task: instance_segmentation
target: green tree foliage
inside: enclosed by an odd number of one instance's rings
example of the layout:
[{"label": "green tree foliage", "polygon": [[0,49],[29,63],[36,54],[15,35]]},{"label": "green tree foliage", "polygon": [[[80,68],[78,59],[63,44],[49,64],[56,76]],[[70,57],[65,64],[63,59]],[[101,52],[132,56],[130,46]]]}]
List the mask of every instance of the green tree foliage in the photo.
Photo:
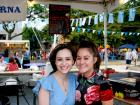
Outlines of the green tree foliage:
[{"label": "green tree foliage", "polygon": [[37,49],[41,48],[40,47],[34,34],[32,28],[27,28],[25,32],[23,34],[23,40],[27,40],[27,38],[30,42],[30,47],[31,51]]},{"label": "green tree foliage", "polygon": [[[113,24],[109,24],[108,22],[107,27],[108,27],[107,40],[108,44],[112,47],[118,48],[120,45],[128,43],[136,44],[140,46],[140,40],[139,36],[135,35],[137,34],[129,35],[121,35],[121,32],[131,32],[135,33],[136,32],[140,32],[140,20],[139,22],[140,14],[140,0],[129,0],[129,2],[124,5],[122,5],[113,11],[115,22]],[[75,18],[81,18],[83,17],[95,15],[95,13],[91,13],[87,11],[76,10],[72,10],[72,17]],[[100,23],[96,25],[93,24],[89,26],[86,24],[87,25],[80,27],[83,28],[87,28],[85,29],[89,28],[93,30],[93,29],[97,31],[100,30],[104,31],[104,27],[103,23]],[[94,38],[96,39],[97,37],[96,43],[101,44],[99,45],[104,45],[104,37],[102,32],[100,36],[97,32],[92,35],[93,36],[95,36],[90,38]],[[131,8],[136,8],[136,14],[135,21],[131,22],[128,21],[129,13],[129,9]],[[121,24],[117,22],[118,17],[118,13],[120,10],[124,10],[125,14],[124,23]],[[108,33],[110,32],[115,32],[114,34]],[[72,35],[71,37],[73,36],[73,32],[71,35]],[[76,36],[78,37],[79,36],[80,38],[80,35]],[[82,33],[77,32],[80,34]],[[84,32],[83,34],[85,34]],[[88,34],[89,36],[89,33]]]},{"label": "green tree foliage", "polygon": [[65,37],[71,40],[75,40],[78,44],[78,42],[81,36],[82,37],[88,37],[86,38],[90,39],[96,43],[98,47],[101,43],[103,44],[103,40],[102,42],[103,39],[103,35],[102,34],[100,35],[96,34],[98,33],[93,34],[92,32],[86,32],[82,33],[84,32],[77,32],[75,31],[71,32],[71,34]]},{"label": "green tree foliage", "polygon": [[47,24],[40,32],[40,36],[42,36],[42,39],[45,41],[47,41],[51,43],[52,41],[52,37],[54,37],[49,35],[49,29],[48,31],[49,26]]},{"label": "green tree foliage", "polygon": [[[33,32],[33,29],[30,27],[24,26],[28,29],[27,30],[23,35],[23,39],[27,39],[30,40],[31,44],[30,43],[32,50],[37,49],[41,48],[40,47],[38,43],[38,41],[36,37],[37,35],[38,38],[39,40],[42,46],[43,46],[44,41],[46,44],[46,40],[47,42],[51,42],[51,36],[49,36],[48,31],[48,26],[46,23],[46,26],[41,30],[37,30],[35,27]],[[48,17],[48,11],[49,13],[47,5],[37,4],[32,5],[34,6],[28,7],[28,15],[27,17],[28,21],[33,22],[38,18],[41,19],[42,22],[45,22]],[[35,32],[36,34],[36,35],[35,37]]]},{"label": "green tree foliage", "polygon": [[[108,24],[108,29],[111,30],[119,32],[119,31],[122,32],[134,33],[130,35],[128,34],[124,34],[121,39],[124,39],[119,41],[121,41],[120,45],[121,44],[127,44],[125,43],[138,44],[136,45],[140,46],[140,40],[139,35],[138,37],[136,33],[139,32],[140,32],[140,20],[139,22],[140,14],[140,0],[129,0],[129,2],[128,2],[124,5],[122,5],[115,10],[113,11],[115,19],[115,22],[112,24]],[[132,8],[136,8],[136,14],[135,19],[132,23],[132,21],[128,21],[129,15],[129,9]],[[124,11],[124,23],[120,24],[121,23],[117,23],[117,22],[118,11],[122,10]]]},{"label": "green tree foliage", "polygon": [[38,4],[34,4],[33,6],[28,7],[27,14],[29,15],[27,17],[29,21],[32,21],[36,19],[37,18],[43,19],[41,20],[44,21],[44,19],[48,18],[48,13],[49,13],[47,5]]}]

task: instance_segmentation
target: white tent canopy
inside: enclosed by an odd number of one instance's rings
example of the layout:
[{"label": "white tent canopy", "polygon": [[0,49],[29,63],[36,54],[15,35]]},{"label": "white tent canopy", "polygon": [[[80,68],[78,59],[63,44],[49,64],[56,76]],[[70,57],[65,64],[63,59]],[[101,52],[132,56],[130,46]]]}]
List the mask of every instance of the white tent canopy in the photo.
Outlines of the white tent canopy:
[{"label": "white tent canopy", "polygon": [[69,5],[72,7],[70,8],[85,10],[97,13],[101,13],[104,12],[104,7],[106,3],[106,7],[108,11],[109,12],[110,12],[115,9],[119,5],[124,2],[128,0],[35,0],[31,2],[37,2],[45,4],[49,5],[47,4],[58,4]]}]

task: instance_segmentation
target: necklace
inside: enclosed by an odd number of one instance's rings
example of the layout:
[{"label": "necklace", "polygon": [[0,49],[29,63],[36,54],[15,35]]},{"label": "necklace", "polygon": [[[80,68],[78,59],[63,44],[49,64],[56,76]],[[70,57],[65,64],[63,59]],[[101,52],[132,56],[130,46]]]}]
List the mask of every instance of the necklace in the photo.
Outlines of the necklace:
[{"label": "necklace", "polygon": [[67,92],[67,86],[64,80],[63,83],[64,91]]},{"label": "necklace", "polygon": [[67,93],[68,83],[68,82],[67,78],[63,78],[59,80],[62,81],[62,89],[63,89],[65,93]]},{"label": "necklace", "polygon": [[61,88],[64,92],[66,94],[67,94],[67,90],[68,86],[68,84],[67,86],[68,82],[67,78],[60,78],[60,75],[59,77],[56,73],[55,75],[56,79],[58,82]]}]

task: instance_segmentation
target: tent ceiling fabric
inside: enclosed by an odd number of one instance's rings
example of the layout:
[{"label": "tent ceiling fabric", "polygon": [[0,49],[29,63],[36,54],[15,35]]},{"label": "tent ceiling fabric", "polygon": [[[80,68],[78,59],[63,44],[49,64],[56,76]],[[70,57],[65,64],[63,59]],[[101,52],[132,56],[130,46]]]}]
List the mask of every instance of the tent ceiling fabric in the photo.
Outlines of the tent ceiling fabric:
[{"label": "tent ceiling fabric", "polygon": [[66,5],[71,5],[71,8],[77,9],[84,10],[92,12],[100,13],[104,12],[104,6],[105,2],[107,4],[106,9],[107,7],[108,12],[110,12],[114,9],[119,5],[119,0],[34,0],[34,1],[45,4],[58,4],[63,5],[61,4]]}]

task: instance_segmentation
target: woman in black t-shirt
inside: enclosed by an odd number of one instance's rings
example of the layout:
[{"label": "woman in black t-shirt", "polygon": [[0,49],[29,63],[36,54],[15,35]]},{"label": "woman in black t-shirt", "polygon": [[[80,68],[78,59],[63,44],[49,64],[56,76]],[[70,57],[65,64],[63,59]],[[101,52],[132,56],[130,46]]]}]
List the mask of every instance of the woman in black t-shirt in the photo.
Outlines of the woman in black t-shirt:
[{"label": "woman in black t-shirt", "polygon": [[108,82],[109,81],[106,81],[104,77],[98,73],[98,72],[100,65],[101,62],[99,54],[97,49],[94,43],[93,43],[89,41],[82,40],[80,43],[77,53],[76,65],[79,70],[79,74],[78,79],[79,84],[77,88],[76,95],[76,101],[75,105],[113,105],[113,93],[111,87]]}]

